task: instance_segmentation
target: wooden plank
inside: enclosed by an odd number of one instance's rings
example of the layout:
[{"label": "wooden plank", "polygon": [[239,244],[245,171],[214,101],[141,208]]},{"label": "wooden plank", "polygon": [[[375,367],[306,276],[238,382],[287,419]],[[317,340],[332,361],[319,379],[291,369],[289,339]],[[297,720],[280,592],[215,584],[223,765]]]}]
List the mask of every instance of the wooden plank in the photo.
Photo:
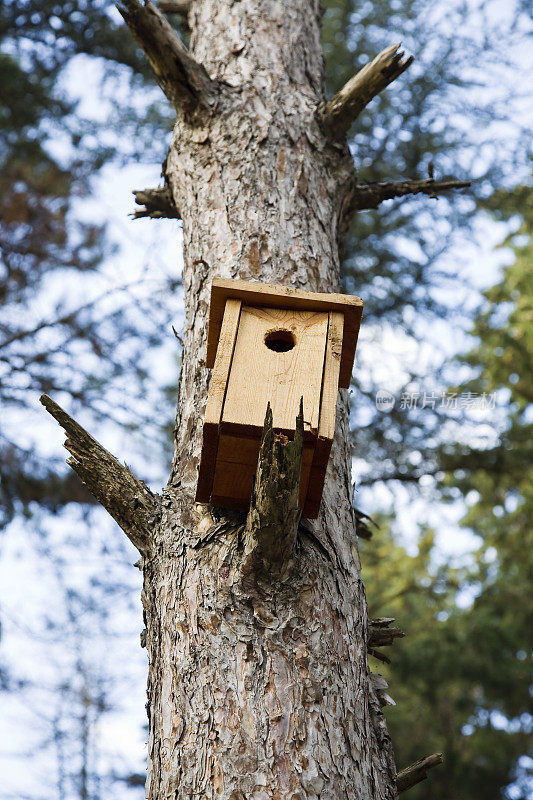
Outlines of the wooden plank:
[{"label": "wooden plank", "polygon": [[[223,433],[238,433],[260,436],[263,427],[267,403],[272,406],[274,430],[290,434],[294,433],[296,417],[299,413],[300,397],[304,397],[304,430],[308,437],[315,439],[318,431],[320,415],[320,399],[327,338],[328,314],[319,312],[286,310],[243,306],[224,404],[221,429]],[[294,343],[289,350],[279,352],[268,347],[268,338],[279,338],[281,330],[284,336],[292,336]]]},{"label": "wooden plank", "polygon": [[[210,503],[217,505],[225,505],[235,508],[247,509],[250,503],[257,465],[259,446],[259,440],[243,439],[237,437],[221,436],[214,476]],[[302,457],[302,470],[300,486],[299,502],[301,508],[306,500],[308,484],[313,462],[314,450],[314,444],[305,444]],[[252,463],[241,463],[235,460],[242,453],[246,459],[252,455],[252,444],[255,449],[255,457]],[[229,454],[232,460],[225,460],[220,458],[221,452],[225,455]]]},{"label": "wooden plank", "polygon": [[[240,508],[248,508],[250,501],[256,467],[248,465],[217,460],[214,475],[211,497],[211,503],[218,505],[226,504],[231,507]],[[222,503],[222,499],[226,499],[226,503]]]},{"label": "wooden plank", "polygon": [[336,406],[337,400],[340,369],[340,355],[342,347],[344,316],[338,312],[330,312],[324,369],[321,404],[319,430],[313,463],[309,478],[306,499],[303,505],[303,515],[311,519],[316,518],[319,513],[326,472],[335,431]]},{"label": "wooden plank", "polygon": [[228,297],[242,299],[243,304],[273,308],[329,312],[334,311],[344,313],[344,326],[339,387],[345,388],[349,387],[362,312],[363,302],[359,297],[334,293],[317,293],[307,292],[287,286],[265,284],[254,282],[215,278],[212,285],[206,363],[208,367],[213,367],[224,313],[225,303]]},{"label": "wooden plank", "polygon": [[220,433],[217,459],[230,464],[235,463],[247,465],[251,466],[255,472],[258,459],[260,441],[259,437],[244,437],[228,434]]},{"label": "wooden plank", "polygon": [[313,465],[310,472],[308,483],[307,493],[305,501],[303,505],[302,515],[310,519],[314,519],[318,517],[319,513],[325,479],[328,463],[317,466]]},{"label": "wooden plank", "polygon": [[336,408],[338,393],[344,321],[344,315],[338,312],[330,312],[329,319],[320,409],[320,419],[318,433],[317,447],[315,453],[315,464],[322,464],[327,462],[335,432]]},{"label": "wooden plank", "polygon": [[196,496],[196,502],[209,503],[213,484],[218,442],[219,430],[224,401],[237,334],[242,303],[239,299],[227,299],[225,308],[213,371],[212,372],[204,418],[202,447]]}]

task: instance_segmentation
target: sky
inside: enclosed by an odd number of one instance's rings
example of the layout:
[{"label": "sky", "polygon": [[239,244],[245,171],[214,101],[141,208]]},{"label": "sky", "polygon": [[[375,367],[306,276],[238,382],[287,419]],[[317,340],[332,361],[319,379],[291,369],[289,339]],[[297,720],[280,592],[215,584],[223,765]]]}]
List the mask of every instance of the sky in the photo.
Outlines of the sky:
[{"label": "sky", "polygon": [[[146,751],[145,709],[146,653],[138,646],[142,623],[140,603],[141,575],[133,566],[137,552],[101,508],[85,512],[69,507],[53,518],[37,510],[30,521],[20,518],[11,523],[0,542],[0,618],[2,622],[2,662],[21,690],[5,694],[0,736],[0,800],[49,799],[63,785],[65,800],[75,796],[75,786],[68,774],[79,769],[80,752],[68,743],[79,738],[85,712],[94,720],[88,748],[90,766],[95,775],[127,775],[143,770]],[[80,220],[106,221],[117,252],[107,258],[100,279],[89,287],[94,297],[106,290],[134,283],[139,300],[166,276],[180,274],[182,266],[180,225],[175,221],[132,220],[133,190],[159,184],[160,162],[106,167],[92,183],[92,197],[79,200],[73,214]],[[387,392],[398,393],[409,364],[425,365],[429,376],[435,364],[456,351],[458,342],[467,342],[465,331],[445,324],[421,329],[422,344],[385,328],[378,329],[363,322],[354,370],[372,371],[378,385]],[[431,482],[421,485],[417,499],[403,489],[393,495],[386,486],[357,492],[363,511],[393,506],[406,547],[414,549],[418,525],[427,521],[438,531],[437,540],[441,556],[467,557],[478,540],[457,524],[464,511],[463,504],[435,505]],[[146,442],[135,438],[113,423],[96,422],[82,412],[76,416],[107,448],[159,491],[166,478],[163,461],[152,458]],[[474,241],[457,253],[463,274],[478,291],[492,284],[511,255],[494,247],[504,236],[504,226],[484,219]],[[96,120],[110,113],[112,97],[102,101],[99,63],[79,57],[64,77],[68,90],[82,102],[78,112]],[[35,395],[31,418],[8,420],[9,426],[46,457],[65,458],[62,430],[42,409]],[[182,322],[181,295],[177,289],[166,339],[158,351],[145,354],[154,384],[169,383],[169,377],[177,377],[179,349],[170,324],[179,332]],[[144,796],[143,790],[102,778],[102,796],[125,800]],[[47,297],[51,307],[64,285],[49,285]],[[354,458],[353,475],[356,485],[365,465]],[[441,388],[429,383],[414,389],[429,393]],[[465,290],[457,302],[470,303],[472,290]],[[58,155],[65,145],[59,136],[53,144]],[[151,397],[138,399],[149,405]],[[73,305],[80,295],[73,292]]]}]

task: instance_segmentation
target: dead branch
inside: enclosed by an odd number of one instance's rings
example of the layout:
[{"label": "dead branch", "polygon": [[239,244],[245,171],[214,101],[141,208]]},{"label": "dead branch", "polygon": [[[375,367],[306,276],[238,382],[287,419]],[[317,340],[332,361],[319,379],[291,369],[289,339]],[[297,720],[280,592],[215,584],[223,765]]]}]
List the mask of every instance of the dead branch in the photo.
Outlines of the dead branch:
[{"label": "dead branch", "polygon": [[373,689],[381,707],[384,707],[389,705],[394,706],[396,704],[392,697],[388,694],[387,689],[389,688],[388,683],[384,677],[378,673],[370,673],[370,678]]},{"label": "dead branch", "polygon": [[160,11],[166,14],[178,14],[183,16],[187,15],[191,5],[191,0],[160,0],[158,7]]},{"label": "dead branch", "polygon": [[354,213],[364,210],[375,209],[385,200],[399,198],[409,195],[424,194],[436,199],[440,195],[450,191],[470,187],[470,181],[449,180],[445,181],[436,181],[431,177],[423,180],[385,181],[365,184],[359,183],[355,180],[341,210],[340,223],[341,233],[346,230]]},{"label": "dead branch", "polygon": [[391,646],[396,638],[402,638],[406,635],[401,629],[394,627],[389,627],[395,618],[378,618],[370,620],[368,630],[367,650],[368,654],[385,663],[390,663],[390,658],[381,651],[376,648],[380,647]]},{"label": "dead branch", "polygon": [[414,763],[397,774],[396,783],[398,793],[402,793],[423,780],[427,778],[427,771],[431,768],[443,763],[443,758],[442,753],[435,753]]},{"label": "dead branch", "polygon": [[371,517],[354,507],[353,511],[355,520],[355,530],[358,537],[369,541],[373,535],[370,525],[371,525],[377,529],[379,527]]},{"label": "dead branch", "polygon": [[82,427],[48,396],[44,394],[40,397],[40,402],[68,434],[64,446],[73,455],[67,461],[94,496],[117,522],[132,542],[143,555],[150,551],[152,532],[160,517],[160,507],[159,498],[150,491],[148,487],[104,448]]},{"label": "dead branch", "polygon": [[368,636],[368,645],[372,647],[391,646],[396,638],[404,638],[405,632],[396,627],[389,627],[395,618],[378,618],[370,620]]},{"label": "dead branch", "polygon": [[303,442],[303,398],[300,403],[300,412],[297,418],[294,441],[289,441],[286,436],[274,434],[272,409],[268,403],[259,454],[257,472],[244,534],[245,542],[245,556],[242,577],[260,573],[271,577],[282,572],[292,552],[296,539],[301,512],[299,505],[299,497]]},{"label": "dead branch", "polygon": [[400,43],[388,47],[350,79],[338,93],[323,107],[322,118],[328,133],[338,139],[343,137],[348,131],[351,125],[370,101],[408,68],[413,61],[413,56],[403,60],[404,52],[398,52]]},{"label": "dead branch", "polygon": [[472,184],[468,181],[451,180],[445,181],[436,181],[432,178],[422,180],[388,181],[365,184],[356,184],[354,188],[353,211],[376,208],[385,200],[416,194],[425,194],[436,199],[441,194],[457,189],[466,188]]},{"label": "dead branch", "polygon": [[159,9],[148,0],[144,0],[144,5],[138,0],[120,0],[117,7],[136,41],[144,51],[160,86],[175,108],[192,110],[200,105],[209,108],[214,106],[218,95],[217,84],[210,79],[205,69],[193,59],[176,32]]},{"label": "dead branch", "polygon": [[181,219],[181,215],[175,204],[171,193],[169,187],[161,187],[161,188],[138,190],[134,190],[135,202],[140,208],[136,209],[131,216],[135,219],[144,218],[148,217],[154,219]]}]

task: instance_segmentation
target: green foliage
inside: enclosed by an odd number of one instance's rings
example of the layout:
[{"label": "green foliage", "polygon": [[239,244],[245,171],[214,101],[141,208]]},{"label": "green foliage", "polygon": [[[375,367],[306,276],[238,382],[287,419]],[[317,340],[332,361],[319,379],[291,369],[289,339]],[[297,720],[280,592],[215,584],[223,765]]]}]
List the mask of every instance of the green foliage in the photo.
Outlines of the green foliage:
[{"label": "green foliage", "polygon": [[[530,797],[531,784],[518,762],[527,751],[532,725],[530,696],[533,607],[530,588],[533,563],[533,479],[530,366],[533,360],[532,267],[533,193],[520,187],[515,193],[496,193],[490,203],[500,216],[523,215],[519,229],[504,242],[514,250],[515,261],[505,269],[502,280],[485,293],[486,302],[472,328],[479,344],[462,359],[476,374],[458,390],[509,395],[508,412],[496,442],[487,451],[463,445],[448,445],[442,452],[443,462],[457,465],[442,487],[446,497],[457,498],[458,491],[470,506],[461,523],[479,536],[480,546],[460,571],[448,562],[436,567],[432,533],[422,534],[416,556],[408,555],[386,528],[362,549],[365,579],[372,616],[395,616],[408,637],[395,645],[387,675],[397,706],[387,712],[389,726],[400,768],[429,752],[444,751],[445,765],[432,771],[430,797],[444,800],[454,796],[496,798],[514,780],[513,798]],[[425,785],[411,791],[413,798],[429,796]]]},{"label": "green foliage", "polygon": [[[524,643],[524,629],[515,619],[525,620],[519,605],[512,610],[497,602],[489,589],[483,588],[471,607],[464,608],[457,604],[457,598],[471,590],[476,567],[457,569],[450,562],[435,566],[433,532],[425,531],[419,539],[417,555],[409,555],[383,523],[375,539],[362,545],[363,573],[371,616],[393,616],[407,635],[387,650],[392,662],[388,667],[370,657],[371,668],[387,677],[396,706],[386,710],[387,720],[399,769],[432,752],[444,752],[444,765],[431,771],[428,783],[410,790],[412,798],[430,797],[440,800],[458,796],[462,798],[500,798],[502,789],[512,781],[517,760],[527,751],[527,705],[530,668],[519,649]],[[512,796],[527,798],[525,791]]]}]

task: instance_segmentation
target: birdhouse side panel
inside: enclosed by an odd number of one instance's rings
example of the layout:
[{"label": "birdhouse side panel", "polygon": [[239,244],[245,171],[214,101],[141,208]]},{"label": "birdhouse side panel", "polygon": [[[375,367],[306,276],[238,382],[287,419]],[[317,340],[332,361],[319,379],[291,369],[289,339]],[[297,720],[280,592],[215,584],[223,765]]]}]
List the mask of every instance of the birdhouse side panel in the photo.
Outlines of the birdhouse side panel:
[{"label": "birdhouse side panel", "polygon": [[227,299],[225,306],[224,316],[221,328],[214,367],[212,372],[204,417],[202,450],[196,496],[196,502],[209,502],[212,490],[219,435],[219,430],[226,391],[237,333],[242,303],[240,299]]},{"label": "birdhouse side panel", "polygon": [[336,410],[338,396],[342,346],[344,325],[344,315],[337,312],[330,312],[329,320],[323,379],[317,446],[315,456],[315,465],[327,463],[335,432]]},{"label": "birdhouse side panel", "polygon": [[316,436],[319,427],[321,394],[328,325],[328,314],[323,312],[301,311],[243,306],[241,313],[222,417],[222,430],[227,433],[233,428],[250,435],[258,435],[263,427],[267,404],[271,404],[274,429],[293,434],[302,396],[304,405],[304,431],[309,436]]}]

